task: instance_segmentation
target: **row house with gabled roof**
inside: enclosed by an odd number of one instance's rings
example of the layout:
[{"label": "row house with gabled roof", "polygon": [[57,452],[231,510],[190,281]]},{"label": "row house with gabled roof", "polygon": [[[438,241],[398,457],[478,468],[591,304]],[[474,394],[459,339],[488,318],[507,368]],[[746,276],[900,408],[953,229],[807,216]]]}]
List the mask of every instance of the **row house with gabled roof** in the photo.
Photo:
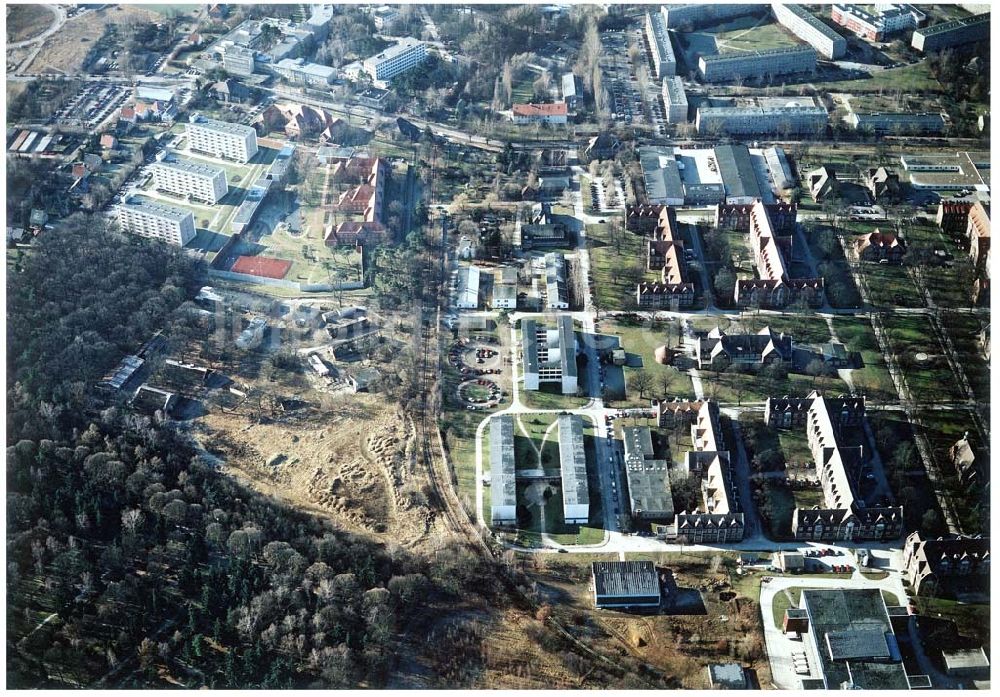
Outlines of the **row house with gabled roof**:
[{"label": "row house with gabled roof", "polygon": [[910,534],[906,539],[903,550],[903,576],[917,595],[946,594],[989,578],[991,562],[990,539],[979,536],[957,536],[925,539],[919,531]]},{"label": "row house with gabled roof", "polygon": [[823,490],[824,505],[807,509],[795,508],[792,518],[792,534],[799,540],[892,540],[902,534],[903,518],[902,508],[893,504],[887,492],[881,492],[870,477],[869,456],[861,445],[851,446],[845,444],[843,436],[846,429],[861,426],[864,418],[864,397],[826,398],[814,390],[807,398],[769,398],[766,403],[765,421],[770,427],[785,428],[805,425],[808,442]]}]

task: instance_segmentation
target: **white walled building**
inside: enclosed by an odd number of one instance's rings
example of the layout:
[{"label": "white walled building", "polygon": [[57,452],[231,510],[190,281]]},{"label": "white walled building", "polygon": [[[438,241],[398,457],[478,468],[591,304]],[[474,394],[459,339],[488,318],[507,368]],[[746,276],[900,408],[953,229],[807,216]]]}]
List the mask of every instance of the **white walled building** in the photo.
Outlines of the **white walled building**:
[{"label": "white walled building", "polygon": [[664,111],[667,123],[686,123],[688,119],[688,110],[689,106],[683,84],[683,80],[679,76],[665,77],[662,83],[662,96],[664,104]]},{"label": "white walled building", "polygon": [[522,352],[524,389],[538,391],[541,383],[559,383],[563,394],[576,394],[578,387],[578,373],[576,361],[576,342],[572,316],[565,314],[558,317],[556,328],[539,327],[534,319],[524,319],[522,323]]},{"label": "white walled building", "polygon": [[490,468],[491,500],[491,520],[493,525],[516,524],[516,499],[514,429],[513,415],[495,415],[490,420]]},{"label": "white walled building", "polygon": [[228,73],[241,76],[248,76],[253,74],[255,70],[255,54],[254,50],[228,42],[224,42],[221,46],[223,67]]},{"label": "white walled building", "polygon": [[404,39],[395,45],[388,48],[376,55],[366,59],[362,63],[363,70],[376,82],[385,82],[400,74],[409,70],[423,62],[427,56],[427,48],[424,42],[413,39]]},{"label": "white walled building", "polygon": [[160,240],[181,247],[194,238],[196,234],[193,216],[191,212],[178,208],[150,201],[146,199],[132,198],[117,206],[118,220],[123,231],[143,237]]},{"label": "white walled building", "polygon": [[459,267],[458,274],[456,308],[477,310],[479,303],[480,279],[481,269],[475,265]]},{"label": "white walled building", "polygon": [[662,14],[654,12],[647,12],[645,18],[645,32],[652,56],[656,78],[660,78],[675,75],[677,66],[676,59],[667,27]]},{"label": "white walled building", "polygon": [[318,87],[329,86],[332,82],[336,74],[336,70],[330,66],[308,62],[298,57],[298,59],[283,59],[274,66],[274,72],[281,77],[292,83]]},{"label": "white walled building", "polygon": [[220,168],[211,166],[179,161],[170,162],[160,161],[151,166],[155,190],[180,197],[188,197],[214,205],[228,193],[228,187],[225,171]]},{"label": "white walled building", "polygon": [[801,5],[773,2],[772,8],[775,18],[792,33],[815,48],[817,52],[829,59],[838,59],[846,53],[847,46],[846,39]]},{"label": "white walled building", "polygon": [[258,151],[256,131],[252,127],[231,123],[206,119],[186,124],[186,131],[189,146],[191,150],[246,164]]},{"label": "white walled building", "polygon": [[767,80],[784,75],[797,74],[813,74],[816,69],[816,50],[810,46],[795,46],[748,52],[737,52],[699,57],[699,70],[705,82],[718,82],[738,79]]},{"label": "white walled building", "polygon": [[586,458],[583,439],[583,429],[582,416],[565,414],[558,417],[560,465],[562,489],[564,521],[568,524],[586,524],[589,520],[589,487],[587,477]]},{"label": "white walled building", "polygon": [[828,112],[824,107],[800,105],[793,105],[785,107],[716,107],[698,108],[695,127],[699,133],[713,135],[722,134],[760,135],[771,134],[815,134],[828,123]]}]

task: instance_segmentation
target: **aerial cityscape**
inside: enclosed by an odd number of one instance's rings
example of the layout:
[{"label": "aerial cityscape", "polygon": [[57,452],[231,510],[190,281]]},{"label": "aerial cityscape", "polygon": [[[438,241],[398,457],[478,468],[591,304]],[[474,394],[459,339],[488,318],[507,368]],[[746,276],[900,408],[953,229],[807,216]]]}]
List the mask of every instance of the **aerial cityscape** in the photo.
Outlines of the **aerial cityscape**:
[{"label": "aerial cityscape", "polygon": [[7,687],[11,689],[990,689],[990,4],[572,4],[6,4]]}]

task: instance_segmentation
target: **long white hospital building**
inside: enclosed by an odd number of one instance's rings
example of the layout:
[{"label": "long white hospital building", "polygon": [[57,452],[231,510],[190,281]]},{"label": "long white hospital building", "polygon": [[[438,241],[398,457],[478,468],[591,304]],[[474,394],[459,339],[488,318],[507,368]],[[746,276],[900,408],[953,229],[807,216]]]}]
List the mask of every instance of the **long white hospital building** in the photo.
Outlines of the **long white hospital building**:
[{"label": "long white hospital building", "polygon": [[399,43],[384,50],[378,54],[364,60],[362,64],[363,70],[370,75],[373,80],[379,82],[385,82],[423,62],[427,56],[427,48],[424,42],[413,39],[403,39]]},{"label": "long white hospital building", "polygon": [[118,220],[123,231],[143,237],[160,240],[175,245],[182,246],[194,238],[196,234],[193,216],[190,211],[140,198],[134,197],[117,206]]},{"label": "long white hospital building", "polygon": [[154,186],[158,191],[181,197],[188,197],[214,205],[228,193],[228,187],[225,171],[218,167],[179,161],[161,161],[152,166]]},{"label": "long white hospital building", "polygon": [[249,126],[207,119],[203,119],[187,124],[186,131],[190,150],[246,164],[258,151],[256,130]]}]

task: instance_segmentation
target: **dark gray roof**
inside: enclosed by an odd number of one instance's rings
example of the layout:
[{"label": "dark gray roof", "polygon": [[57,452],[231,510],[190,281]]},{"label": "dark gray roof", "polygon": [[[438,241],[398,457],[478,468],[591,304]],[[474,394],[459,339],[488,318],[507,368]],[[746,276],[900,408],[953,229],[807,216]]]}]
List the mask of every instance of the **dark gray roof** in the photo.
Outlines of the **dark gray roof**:
[{"label": "dark gray roof", "polygon": [[524,370],[525,373],[538,373],[538,367],[537,322],[533,319],[524,319],[522,323],[522,334]]},{"label": "dark gray roof", "polygon": [[[816,643],[824,674],[829,688],[837,689],[844,683],[875,689],[906,689],[908,685],[883,598],[878,588],[864,589],[804,589],[801,595],[801,604],[809,612],[809,633]],[[882,663],[867,662],[866,657]],[[828,644],[828,636],[834,637],[832,643]]]},{"label": "dark gray roof", "polygon": [[727,192],[727,197],[747,197],[756,199],[761,198],[762,194],[752,164],[747,146],[742,144],[717,146],[715,152],[720,174]]},{"label": "dark gray roof", "polygon": [[674,512],[669,477],[668,465],[665,460],[655,458],[649,427],[627,427],[622,430],[625,454],[625,466],[630,504],[633,515],[660,518],[672,518]]},{"label": "dark gray roof", "polygon": [[564,314],[559,317],[558,323],[560,350],[560,356],[562,371],[563,375],[576,377],[578,375],[576,359],[575,340],[575,334],[572,315]]},{"label": "dark gray roof", "polygon": [[562,415],[558,417],[560,462],[563,502],[565,506],[585,504],[589,504],[589,490],[587,478],[586,459],[583,441],[583,429],[581,417],[576,415]]},{"label": "dark gray roof", "polygon": [[853,630],[829,632],[826,635],[827,648],[832,660],[837,660],[867,658],[886,658],[890,656],[889,650],[884,631],[877,630]]},{"label": "dark gray roof", "polygon": [[508,506],[516,506],[513,415],[500,415],[491,417],[490,427],[491,503],[493,507]]},{"label": "dark gray roof", "polygon": [[[650,203],[662,203],[669,199],[684,199],[684,189],[677,163],[672,148],[662,148],[646,147],[640,149],[640,160],[643,171],[647,196]],[[663,160],[661,165],[661,156]]]},{"label": "dark gray roof", "polygon": [[597,596],[660,596],[659,580],[652,561],[608,561],[608,562],[592,562],[592,572],[595,584],[595,591]]}]

